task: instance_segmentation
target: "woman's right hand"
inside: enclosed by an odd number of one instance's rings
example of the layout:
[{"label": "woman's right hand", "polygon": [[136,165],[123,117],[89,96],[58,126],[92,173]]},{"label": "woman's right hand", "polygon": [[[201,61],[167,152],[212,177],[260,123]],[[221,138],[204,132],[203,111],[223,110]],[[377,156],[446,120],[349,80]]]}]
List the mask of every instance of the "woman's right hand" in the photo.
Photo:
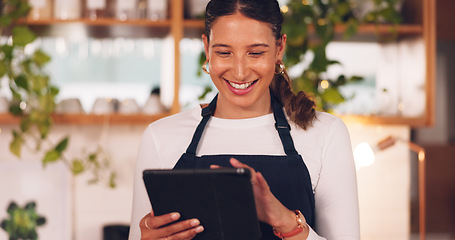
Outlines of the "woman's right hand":
[{"label": "woman's right hand", "polygon": [[180,217],[180,213],[172,213],[166,214],[159,216],[154,216],[151,212],[141,219],[139,224],[141,232],[141,240],[188,240],[193,238],[199,233],[205,229],[200,225],[199,219],[192,219],[181,221],[177,221]]}]

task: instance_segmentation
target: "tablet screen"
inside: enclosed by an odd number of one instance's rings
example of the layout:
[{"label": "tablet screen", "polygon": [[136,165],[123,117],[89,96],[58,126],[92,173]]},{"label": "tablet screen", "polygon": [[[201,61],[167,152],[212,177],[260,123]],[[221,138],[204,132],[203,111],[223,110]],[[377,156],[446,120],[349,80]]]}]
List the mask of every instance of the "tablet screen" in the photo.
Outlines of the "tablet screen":
[{"label": "tablet screen", "polygon": [[201,224],[204,228],[203,232],[197,235],[194,239],[199,240],[250,240],[259,239],[260,233],[252,188],[250,181],[250,172],[246,169],[224,168],[222,169],[201,169],[169,170],[145,170],[143,173],[143,178],[155,215],[161,215],[173,212],[180,212],[182,220],[187,219],[196,218],[200,220]]}]

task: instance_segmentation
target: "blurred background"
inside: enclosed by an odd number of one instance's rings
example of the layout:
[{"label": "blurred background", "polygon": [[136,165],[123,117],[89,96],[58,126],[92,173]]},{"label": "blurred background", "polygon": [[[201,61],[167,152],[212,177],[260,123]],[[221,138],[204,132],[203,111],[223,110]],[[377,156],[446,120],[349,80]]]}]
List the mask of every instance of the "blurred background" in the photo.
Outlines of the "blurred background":
[{"label": "blurred background", "polygon": [[[5,72],[0,81],[0,220],[2,224],[0,239],[7,239],[13,234],[5,229],[12,220],[14,210],[26,215],[41,240],[66,239],[78,240],[125,239],[131,215],[133,176],[136,155],[142,134],[148,124],[158,119],[209,101],[216,93],[209,76],[200,72],[203,47],[200,37],[204,30],[203,14],[208,0],[28,0],[31,9],[20,23],[24,24],[37,36],[28,43],[18,47],[19,61],[30,55],[37,64],[38,73],[23,71],[35,81],[45,74],[58,91],[48,115],[53,122],[38,121],[40,135],[36,137],[26,131],[31,120],[24,121],[21,114],[33,113],[35,103],[24,96],[32,96],[13,89],[24,85],[18,76],[11,81]],[[451,13],[455,10],[455,2],[451,0],[356,0],[324,1],[314,0],[292,1],[278,1],[286,16],[297,13],[298,3],[306,9],[338,9],[349,6],[343,15],[312,15],[313,19],[302,17],[297,20],[309,25],[308,29],[297,29],[290,24],[285,29],[291,40],[299,39],[302,33],[308,31],[309,46],[318,46],[318,32],[325,31],[333,24],[333,37],[325,47],[327,59],[341,63],[324,66],[321,71],[311,63],[318,53],[310,48],[293,62],[292,53],[288,53],[287,61],[288,71],[295,81],[295,86],[312,92],[322,109],[341,117],[348,126],[356,162],[358,180],[362,239],[422,239],[422,231],[428,239],[441,240],[455,239],[455,121],[454,91],[455,35]],[[15,46],[15,32],[2,25],[1,46]],[[7,47],[2,47],[0,73],[7,68]],[[40,49],[50,58],[43,67],[35,53]],[[2,2],[2,20],[10,10],[7,0]],[[341,37],[354,26],[356,30],[349,38]],[[312,78],[315,88],[305,89]],[[298,47],[295,41],[290,43],[289,49]],[[392,6],[395,12],[390,12],[383,6]],[[45,141],[36,141],[45,134]],[[42,225],[39,218],[46,218]]]}]

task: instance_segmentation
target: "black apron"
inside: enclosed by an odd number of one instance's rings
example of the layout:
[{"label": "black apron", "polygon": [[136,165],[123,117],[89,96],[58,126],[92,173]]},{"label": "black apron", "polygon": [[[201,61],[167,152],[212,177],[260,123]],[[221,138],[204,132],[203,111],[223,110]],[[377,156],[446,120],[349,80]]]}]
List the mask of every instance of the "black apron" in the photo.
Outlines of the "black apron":
[{"label": "black apron", "polygon": [[[285,116],[281,104],[275,99],[271,92],[271,100],[275,122],[275,127],[278,133],[284,148],[286,155],[282,156],[258,155],[212,155],[196,156],[196,150],[204,129],[208,121],[215,111],[216,105],[217,95],[209,105],[202,110],[202,119],[197,128],[194,134],[191,142],[185,153],[181,157],[173,169],[204,168],[208,168],[213,164],[219,165],[225,167],[233,167],[229,162],[231,157],[235,158],[241,162],[250,166],[257,171],[262,173],[270,187],[271,191],[280,202],[290,210],[300,210],[304,216],[309,225],[314,229],[315,213],[315,209],[314,196],[310,176],[307,168],[302,158],[295,149],[293,141],[290,132],[290,126]],[[262,235],[261,240],[275,240],[278,238],[274,234],[271,226],[261,222],[260,224]]]}]

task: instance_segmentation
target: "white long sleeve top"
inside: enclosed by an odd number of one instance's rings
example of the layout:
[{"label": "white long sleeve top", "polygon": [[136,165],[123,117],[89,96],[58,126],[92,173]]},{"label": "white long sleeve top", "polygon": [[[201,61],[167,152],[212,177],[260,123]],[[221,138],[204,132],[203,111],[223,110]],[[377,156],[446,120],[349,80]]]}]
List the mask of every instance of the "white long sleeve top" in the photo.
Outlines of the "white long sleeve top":
[{"label": "white long sleeve top", "polygon": [[[315,198],[315,229],[310,229],[309,239],[350,240],[360,239],[358,203],[356,175],[349,135],[346,127],[342,120],[330,114],[318,112],[312,127],[304,130],[291,122],[291,134],[296,149],[303,159],[309,171]],[[173,168],[190,143],[195,130],[201,119],[201,107],[197,107],[157,121],[149,125],[143,135],[137,158],[134,183],[133,207],[129,240],[140,240],[139,220],[152,210],[142,178],[142,171],[146,169],[169,169]],[[223,119],[211,117],[205,129],[197,150],[197,155],[236,154],[261,155],[285,155],[278,133],[274,127],[275,121],[272,113],[259,117],[247,119]]]}]

